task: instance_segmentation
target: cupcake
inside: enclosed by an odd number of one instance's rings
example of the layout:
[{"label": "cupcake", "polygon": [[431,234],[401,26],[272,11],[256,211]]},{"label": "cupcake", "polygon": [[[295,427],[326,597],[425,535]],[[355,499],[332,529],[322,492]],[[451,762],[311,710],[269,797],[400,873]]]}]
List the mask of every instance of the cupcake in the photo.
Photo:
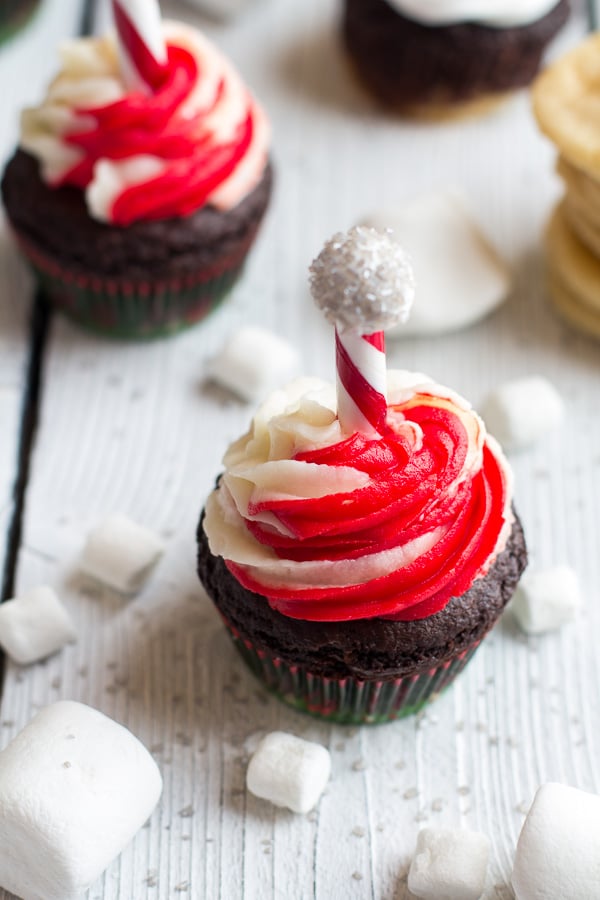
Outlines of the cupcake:
[{"label": "cupcake", "polygon": [[[522,528],[512,506],[510,469],[500,449],[470,405],[456,393],[418,374],[386,370],[380,328],[393,324],[388,310],[407,289],[407,269],[397,244],[373,229],[357,228],[329,243],[313,266],[313,291],[330,314],[335,302],[338,390],[316,378],[303,378],[269,396],[255,414],[248,432],[226,450],[222,473],[205,506],[198,529],[198,569],[201,582],[217,608],[239,652],[259,679],[283,700],[301,710],[341,723],[383,722],[415,712],[446,687],[465,666],[510,599],[527,561]],[[374,304],[384,316],[367,317],[358,331],[348,324],[360,304]]]},{"label": "cupcake", "polygon": [[343,37],[349,56],[362,82],[383,103],[407,115],[436,117],[481,111],[514,90],[527,86],[538,71],[543,50],[567,20],[569,9],[567,0],[344,0]]},{"label": "cupcake", "polygon": [[132,69],[122,45],[114,35],[65,42],[60,51],[61,68],[40,105],[22,114],[20,144],[3,174],[2,193],[9,221],[19,244],[52,304],[85,327],[118,338],[149,338],[176,331],[200,319],[218,303],[237,280],[266,209],[271,191],[271,171],[268,156],[269,128],[264,114],[226,58],[195,29],[177,22],[161,23],[157,16],[165,57],[154,68],[152,87],[126,75]]},{"label": "cupcake", "polygon": [[0,43],[8,39],[25,26],[39,5],[39,0],[0,0]]}]

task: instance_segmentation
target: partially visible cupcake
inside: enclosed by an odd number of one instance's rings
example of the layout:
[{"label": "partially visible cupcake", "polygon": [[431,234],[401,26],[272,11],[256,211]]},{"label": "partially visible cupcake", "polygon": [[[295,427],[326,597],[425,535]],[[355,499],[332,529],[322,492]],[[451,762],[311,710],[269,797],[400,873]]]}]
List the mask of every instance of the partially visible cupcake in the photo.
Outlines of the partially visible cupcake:
[{"label": "partially visible cupcake", "polygon": [[344,0],[343,36],[350,57],[361,80],[380,101],[404,114],[434,118],[484,110],[492,103],[529,84],[537,73],[542,55],[547,45],[566,22],[569,12],[568,0]]},{"label": "partially visible cupcake", "polygon": [[36,10],[39,4],[39,0],[0,0],[0,43],[8,39],[23,28]]},{"label": "partially visible cupcake", "polygon": [[[206,504],[198,530],[198,570],[201,581],[219,611],[241,655],[264,684],[285,701],[302,710],[342,723],[387,721],[414,712],[444,689],[464,667],[511,597],[527,559],[522,527],[512,508],[511,473],[502,452],[468,403],[449,389],[409,372],[387,373],[387,404],[376,432],[368,434],[345,430],[339,415],[354,387],[349,359],[338,366],[338,400],[334,388],[317,379],[302,379],[270,396],[255,415],[248,433],[231,445],[224,458],[224,471]],[[378,253],[366,265],[353,244],[348,256],[387,304],[391,296],[385,285],[386,264]],[[354,308],[356,295],[348,285],[340,266],[333,266],[332,280]],[[349,245],[338,235],[334,248]],[[366,348],[375,368],[381,362]]]},{"label": "partially visible cupcake", "polygon": [[23,112],[20,145],[3,174],[2,193],[10,224],[49,298],[56,306],[84,326],[112,336],[128,338],[153,337],[181,329],[203,317],[220,301],[237,279],[267,207],[271,189],[268,125],[264,114],[228,61],[201,33],[182,23],[165,22],[163,26],[167,58],[161,85],[151,93],[126,87],[120,68],[117,42],[113,35],[69,41],[61,49],[61,69],[40,106]]}]

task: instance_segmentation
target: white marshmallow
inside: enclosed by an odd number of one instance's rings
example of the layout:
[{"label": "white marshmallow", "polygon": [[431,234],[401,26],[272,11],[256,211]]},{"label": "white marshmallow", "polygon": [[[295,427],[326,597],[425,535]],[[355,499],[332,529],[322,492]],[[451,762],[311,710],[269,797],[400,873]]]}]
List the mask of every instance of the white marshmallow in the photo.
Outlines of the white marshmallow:
[{"label": "white marshmallow", "polygon": [[71,618],[53,590],[46,586],[39,586],[0,605],[0,645],[17,664],[25,665],[38,661],[56,652],[69,642],[76,640],[77,635]]},{"label": "white marshmallow", "polygon": [[164,544],[157,535],[122,515],[114,515],[105,520],[93,529],[88,536],[81,559],[81,568],[88,574],[124,594],[136,593],[144,584],[164,551]]},{"label": "white marshmallow", "polygon": [[417,897],[427,900],[478,900],[484,891],[487,872],[489,852],[489,840],[483,833],[460,829],[424,828],[419,832],[415,856],[411,864],[408,877],[408,889]]},{"label": "white marshmallow", "polygon": [[480,410],[488,430],[501,444],[507,451],[522,448],[533,443],[561,422],[564,414],[564,406],[561,396],[553,385],[544,376],[532,375],[503,383],[490,393]]},{"label": "white marshmallow", "polygon": [[299,367],[299,354],[287,341],[265,329],[253,326],[244,326],[232,334],[225,343],[221,351],[210,363],[208,373],[213,380],[244,399],[257,401],[262,399],[271,391],[288,382],[296,373]]},{"label": "white marshmallow", "polygon": [[413,265],[416,283],[415,301],[408,321],[385,333],[390,337],[439,334],[467,327],[488,314],[504,300],[510,289],[511,279],[509,270],[470,215],[460,194],[451,189],[419,196],[399,209],[377,211],[366,218],[363,223],[379,229],[392,229],[393,235],[407,252]]},{"label": "white marshmallow", "polygon": [[0,755],[0,886],[26,900],[73,900],[80,897],[131,840],[153,811],[162,790],[162,780],[156,764],[144,746],[126,729],[96,710],[79,703],[64,701],[45,707]]},{"label": "white marshmallow", "polygon": [[557,566],[543,570],[525,572],[516,590],[510,608],[522,630],[530,634],[538,634],[555,629],[568,622],[573,620],[577,611],[581,606],[581,597],[577,575],[569,566]]},{"label": "white marshmallow", "polygon": [[538,790],[519,837],[516,850],[512,880],[517,900],[590,900],[600,896],[600,797],[562,784],[548,782]]},{"label": "white marshmallow", "polygon": [[331,759],[328,750],[320,745],[283,732],[272,732],[263,738],[250,761],[247,771],[247,789],[256,796],[268,800],[279,807],[286,807],[296,813],[306,813],[316,805],[329,779],[331,770]]}]

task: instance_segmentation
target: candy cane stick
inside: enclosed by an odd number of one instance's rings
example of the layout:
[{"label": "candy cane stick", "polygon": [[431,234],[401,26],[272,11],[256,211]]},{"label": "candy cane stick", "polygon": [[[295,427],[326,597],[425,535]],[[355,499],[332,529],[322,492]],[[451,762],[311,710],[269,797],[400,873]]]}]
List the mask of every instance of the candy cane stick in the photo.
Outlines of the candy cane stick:
[{"label": "candy cane stick", "polygon": [[387,232],[359,226],[345,234],[338,234],[328,241],[311,267],[311,291],[317,304],[336,327],[336,352],[338,417],[343,433],[350,434],[357,432],[369,436],[380,434],[387,416],[386,382],[387,378],[384,329],[407,319],[414,296],[414,276],[406,254]]},{"label": "candy cane stick", "polygon": [[157,0],[112,0],[113,13],[118,35],[121,67],[125,82],[129,88],[151,92],[155,91],[164,80],[167,55],[162,29],[160,10]]},{"label": "candy cane stick", "polygon": [[338,417],[343,424],[344,432],[379,433],[385,422],[387,411],[386,384],[386,364],[384,334],[381,330],[372,335],[342,334],[336,329],[336,353]]}]

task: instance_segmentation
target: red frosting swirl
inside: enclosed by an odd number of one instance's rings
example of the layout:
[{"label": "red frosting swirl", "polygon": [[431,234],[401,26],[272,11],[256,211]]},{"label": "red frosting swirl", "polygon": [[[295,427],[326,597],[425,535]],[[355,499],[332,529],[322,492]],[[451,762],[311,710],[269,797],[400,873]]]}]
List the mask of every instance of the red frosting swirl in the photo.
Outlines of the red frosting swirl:
[{"label": "red frosting swirl", "polygon": [[179,23],[164,23],[167,58],[163,79],[152,93],[127,89],[122,82],[115,41],[107,37],[77,41],[65,49],[62,71],[52,83],[42,104],[23,113],[21,145],[40,159],[43,177],[54,186],[70,185],[83,189],[92,216],[122,227],[136,221],[186,216],[208,203],[225,210],[237,205],[259,182],[268,159],[268,128],[264,115],[229,62],[198,31]]},{"label": "red frosting swirl", "polygon": [[248,150],[253,135],[253,113],[249,104],[246,116],[233,139],[222,145],[215,144],[204,125],[205,117],[214,110],[222,95],[223,83],[210,106],[189,117],[178,114],[178,109],[190,92],[199,75],[197,64],[192,54],[182,47],[168,45],[167,76],[161,88],[150,97],[141,93],[133,93],[114,103],[98,108],[79,108],[76,113],[95,119],[95,128],[65,136],[66,142],[83,150],[86,156],[63,176],[62,183],[84,188],[91,182],[95,165],[99,159],[121,160],[144,154],[157,157],[166,162],[164,171],[156,177],[125,189],[112,205],[111,220],[114,224],[125,226],[138,219],[159,219],[186,215],[203,206],[210,195],[232,172]]},{"label": "red frosting swirl", "polygon": [[[376,617],[404,620],[423,618],[441,610],[452,597],[462,594],[488,569],[504,541],[511,514],[505,461],[495,443],[481,440],[483,426],[476,416],[448,399],[420,393],[407,402],[390,407],[387,426],[381,438],[373,439],[356,434],[334,445],[297,454],[295,460],[330,467],[351,467],[367,475],[366,483],[356,490],[307,499],[263,496],[249,502],[245,526],[260,544],[268,546],[281,559],[295,563],[307,561],[350,561],[386,551],[430,535],[425,549],[405,564],[358,584],[311,586],[295,585],[293,574],[276,585],[272,576],[263,579],[260,568],[225,559],[229,569],[246,588],[266,596],[272,607],[289,617],[307,620],[336,621]],[[414,423],[423,440],[415,441],[407,422]],[[269,524],[273,518],[283,526],[281,530]],[[473,450],[479,440],[481,444],[478,453]]]}]

